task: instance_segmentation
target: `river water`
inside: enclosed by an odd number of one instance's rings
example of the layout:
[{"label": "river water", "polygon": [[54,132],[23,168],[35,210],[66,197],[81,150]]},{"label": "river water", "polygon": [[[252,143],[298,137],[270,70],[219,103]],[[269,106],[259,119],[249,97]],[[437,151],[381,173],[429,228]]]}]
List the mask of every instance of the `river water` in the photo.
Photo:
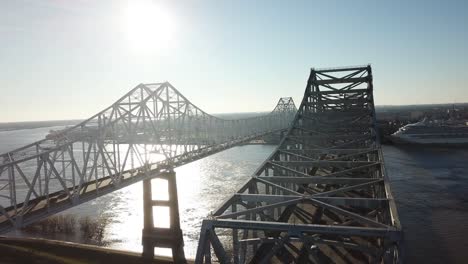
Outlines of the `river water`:
[{"label": "river water", "polygon": [[[467,263],[468,255],[468,191],[468,149],[428,148],[393,146],[383,146],[384,158],[393,193],[396,198],[398,210],[405,234],[405,254],[407,263]],[[191,257],[195,255],[201,220],[205,217],[241,186],[250,176],[257,167],[274,150],[275,146],[259,145],[250,145],[230,149],[176,169],[182,230],[184,234],[186,256]],[[130,186],[66,211],[61,214],[72,214],[97,218],[107,218],[110,222],[106,229],[105,240],[109,242],[108,247],[141,252],[141,232],[143,224],[142,205],[142,183],[137,183]],[[43,127],[39,128],[0,131],[0,152],[2,153],[42,138],[52,129],[57,129],[61,127]],[[166,225],[168,221],[167,212],[156,210],[155,221],[157,225]],[[164,186],[163,182],[153,182],[153,192],[157,195],[165,195],[162,191]],[[156,253],[168,254],[168,251],[160,250]]]}]

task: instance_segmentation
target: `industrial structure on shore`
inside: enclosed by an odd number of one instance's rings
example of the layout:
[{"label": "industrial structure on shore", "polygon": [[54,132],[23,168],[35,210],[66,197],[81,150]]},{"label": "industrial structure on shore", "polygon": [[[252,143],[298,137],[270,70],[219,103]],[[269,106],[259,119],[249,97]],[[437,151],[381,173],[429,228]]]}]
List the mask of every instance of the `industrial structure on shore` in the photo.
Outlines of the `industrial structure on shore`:
[{"label": "industrial structure on shore", "polygon": [[[236,120],[225,120],[209,115],[191,103],[169,83],[140,84],[108,108],[76,126],[49,134],[45,139],[0,155],[0,233],[30,224],[54,214],[140,181],[144,183],[144,229],[142,233],[143,259],[154,259],[154,247],[172,248],[174,263],[184,263],[183,239],[180,227],[176,184],[174,168],[272,133],[284,134],[278,147],[242,188],[216,210],[211,217],[203,221],[195,263],[272,263],[401,263],[401,228],[385,170],[378,134],[374,105],[371,66],[346,68],[312,69],[300,108],[296,108],[291,98],[281,98],[272,112],[261,116]],[[152,200],[151,181],[154,177],[168,180],[169,200]],[[153,206],[167,206],[170,213],[170,224],[168,228],[154,227]]]}]

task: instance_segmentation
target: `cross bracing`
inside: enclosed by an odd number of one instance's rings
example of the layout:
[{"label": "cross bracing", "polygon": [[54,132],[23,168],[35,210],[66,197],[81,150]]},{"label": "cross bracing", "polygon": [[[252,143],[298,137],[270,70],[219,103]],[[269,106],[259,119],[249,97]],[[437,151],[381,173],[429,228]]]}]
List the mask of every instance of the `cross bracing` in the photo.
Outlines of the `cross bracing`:
[{"label": "cross bracing", "polygon": [[218,262],[223,263],[401,263],[402,231],[386,173],[376,126],[371,66],[357,66],[344,68],[312,69],[307,84],[302,102],[291,126],[278,147],[245,184],[216,210],[211,217],[203,221],[196,257],[196,263]]},{"label": "cross bracing", "polygon": [[169,83],[164,83],[140,84],[122,97],[109,107],[77,125],[60,131],[53,131],[42,140],[0,155],[0,233],[24,226],[40,219],[142,180],[150,178],[169,167],[173,168],[271,133],[287,130],[297,110],[291,98],[281,98],[273,111],[256,117],[234,120],[224,120],[208,114],[193,104]]}]

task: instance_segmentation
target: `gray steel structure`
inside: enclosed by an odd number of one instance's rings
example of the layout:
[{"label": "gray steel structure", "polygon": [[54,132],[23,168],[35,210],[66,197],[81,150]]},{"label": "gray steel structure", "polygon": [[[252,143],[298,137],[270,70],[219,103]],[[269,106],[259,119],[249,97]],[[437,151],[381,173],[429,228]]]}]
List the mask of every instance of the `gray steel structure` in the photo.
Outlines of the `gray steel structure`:
[{"label": "gray steel structure", "polygon": [[281,98],[273,111],[256,117],[234,120],[226,120],[215,117],[204,112],[189,101],[169,83],[140,84],[103,111],[75,126],[59,131],[52,132],[44,139],[4,154],[0,155],[0,233],[5,233],[15,228],[19,228],[61,211],[114,191],[139,181],[163,175],[173,168],[240,144],[270,133],[281,131],[288,128],[297,110],[291,98]]},{"label": "gray steel structure", "polygon": [[245,184],[216,210],[209,219],[203,220],[195,263],[210,263],[214,260],[224,263],[401,263],[402,231],[386,173],[376,125],[371,67],[369,65],[344,68],[312,69],[300,107],[290,128],[278,147]]}]

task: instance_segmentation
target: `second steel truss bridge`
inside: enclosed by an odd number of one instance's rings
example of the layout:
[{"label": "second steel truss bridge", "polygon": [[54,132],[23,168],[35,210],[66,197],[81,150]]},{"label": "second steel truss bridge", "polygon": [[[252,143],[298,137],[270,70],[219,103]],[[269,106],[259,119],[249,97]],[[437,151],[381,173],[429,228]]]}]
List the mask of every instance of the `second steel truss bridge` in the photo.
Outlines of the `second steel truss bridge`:
[{"label": "second steel truss bridge", "polygon": [[268,134],[286,130],[289,126],[297,110],[291,98],[281,98],[272,112],[249,118],[234,120],[224,120],[208,114],[193,104],[169,83],[140,84],[108,108],[75,126],[58,131],[52,131],[42,140],[0,155],[0,233],[4,233],[16,228],[20,228],[51,215],[140,181],[170,172],[173,168],[235,146],[239,145]]},{"label": "second steel truss bridge", "polygon": [[371,66],[323,69],[312,69],[300,107],[290,128],[278,147],[245,184],[213,213],[212,217],[203,221],[195,263],[210,263],[215,260],[224,263],[400,263],[402,259],[400,250],[402,237],[401,228],[385,169],[376,124]]}]

